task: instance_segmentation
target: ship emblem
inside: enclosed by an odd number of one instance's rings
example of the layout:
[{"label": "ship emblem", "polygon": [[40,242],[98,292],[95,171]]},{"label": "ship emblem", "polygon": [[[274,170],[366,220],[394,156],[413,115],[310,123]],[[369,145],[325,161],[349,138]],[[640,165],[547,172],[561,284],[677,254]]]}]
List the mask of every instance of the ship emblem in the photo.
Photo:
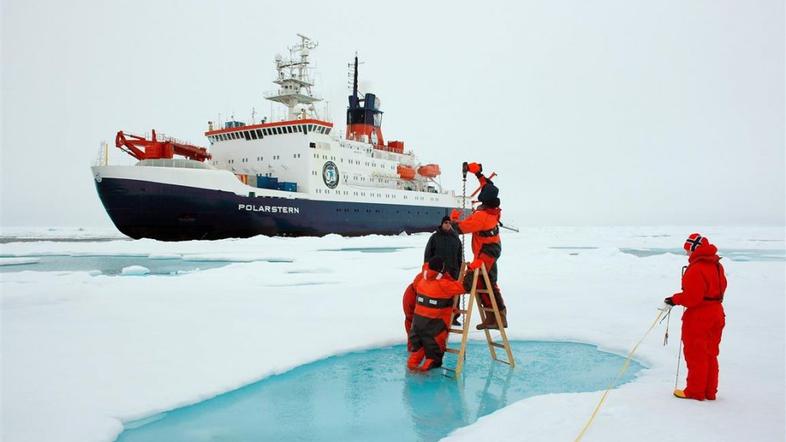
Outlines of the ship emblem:
[{"label": "ship emblem", "polygon": [[325,163],[323,170],[323,180],[327,187],[332,189],[336,188],[339,183],[339,172],[336,164],[331,161]]}]

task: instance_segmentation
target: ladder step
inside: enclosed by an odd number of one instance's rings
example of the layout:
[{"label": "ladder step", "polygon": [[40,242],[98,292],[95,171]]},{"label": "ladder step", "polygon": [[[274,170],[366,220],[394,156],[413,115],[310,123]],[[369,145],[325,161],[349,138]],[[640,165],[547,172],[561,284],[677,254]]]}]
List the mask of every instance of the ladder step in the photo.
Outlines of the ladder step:
[{"label": "ladder step", "polygon": [[463,334],[463,329],[460,329],[452,328],[448,330],[452,333]]},{"label": "ladder step", "polygon": [[510,365],[512,364],[508,361],[499,359],[495,359],[495,361],[503,363],[509,365]]},{"label": "ladder step", "polygon": [[490,342],[490,346],[491,345],[495,347],[504,349],[506,348],[505,345],[494,342]]},{"label": "ladder step", "polygon": [[490,293],[490,291],[486,289],[476,289],[476,293]]},{"label": "ladder step", "polygon": [[486,312],[494,312],[494,309],[489,307],[482,307],[482,310]]},{"label": "ladder step", "polygon": [[459,354],[460,352],[461,351],[453,348],[447,348],[446,347],[445,352],[455,354]]},{"label": "ladder step", "polygon": [[458,312],[462,314],[467,314],[468,311],[465,309],[459,309]]}]

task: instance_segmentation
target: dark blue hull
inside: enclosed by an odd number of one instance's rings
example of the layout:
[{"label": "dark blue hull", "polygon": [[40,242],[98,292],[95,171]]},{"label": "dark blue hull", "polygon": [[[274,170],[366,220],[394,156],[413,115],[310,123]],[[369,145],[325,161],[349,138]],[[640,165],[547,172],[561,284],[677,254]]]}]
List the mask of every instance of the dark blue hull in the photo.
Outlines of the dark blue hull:
[{"label": "dark blue hull", "polygon": [[443,207],[412,206],[266,197],[241,196],[229,192],[126,179],[105,178],[95,184],[100,198],[113,223],[122,233],[136,239],[147,238],[168,241],[216,239],[262,235],[273,236],[320,236],[333,233],[348,236],[375,234],[394,234],[432,231],[438,226],[442,217],[449,214],[450,210]]}]

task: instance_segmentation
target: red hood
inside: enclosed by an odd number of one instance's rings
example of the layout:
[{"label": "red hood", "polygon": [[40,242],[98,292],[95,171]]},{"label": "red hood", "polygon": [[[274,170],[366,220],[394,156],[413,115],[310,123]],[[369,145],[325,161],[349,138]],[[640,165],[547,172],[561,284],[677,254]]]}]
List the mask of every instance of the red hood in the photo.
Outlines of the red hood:
[{"label": "red hood", "polygon": [[717,255],[717,247],[711,244],[704,245],[700,245],[689,257],[689,264],[697,261],[710,261],[717,262],[721,259]]},{"label": "red hood", "polygon": [[439,273],[435,271],[428,268],[428,263],[424,264],[422,275],[423,275],[423,279],[428,280],[434,280],[441,279],[452,280],[449,274],[445,273]]}]

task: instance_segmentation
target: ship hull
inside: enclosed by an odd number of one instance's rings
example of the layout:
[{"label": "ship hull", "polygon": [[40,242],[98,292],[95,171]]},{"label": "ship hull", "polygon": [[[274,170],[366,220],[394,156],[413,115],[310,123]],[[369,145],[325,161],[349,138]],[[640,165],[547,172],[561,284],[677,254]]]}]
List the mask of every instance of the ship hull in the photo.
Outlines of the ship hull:
[{"label": "ship hull", "polygon": [[123,178],[104,178],[95,182],[98,194],[111,220],[122,233],[135,239],[148,238],[166,241],[201,240],[212,240],[228,238],[244,238],[258,235],[277,236],[320,236],[331,234],[354,236],[373,234],[394,234],[433,231],[439,223],[442,217],[449,214],[451,208],[338,201],[311,200],[306,198],[283,198],[263,196],[244,196],[227,191]]}]

